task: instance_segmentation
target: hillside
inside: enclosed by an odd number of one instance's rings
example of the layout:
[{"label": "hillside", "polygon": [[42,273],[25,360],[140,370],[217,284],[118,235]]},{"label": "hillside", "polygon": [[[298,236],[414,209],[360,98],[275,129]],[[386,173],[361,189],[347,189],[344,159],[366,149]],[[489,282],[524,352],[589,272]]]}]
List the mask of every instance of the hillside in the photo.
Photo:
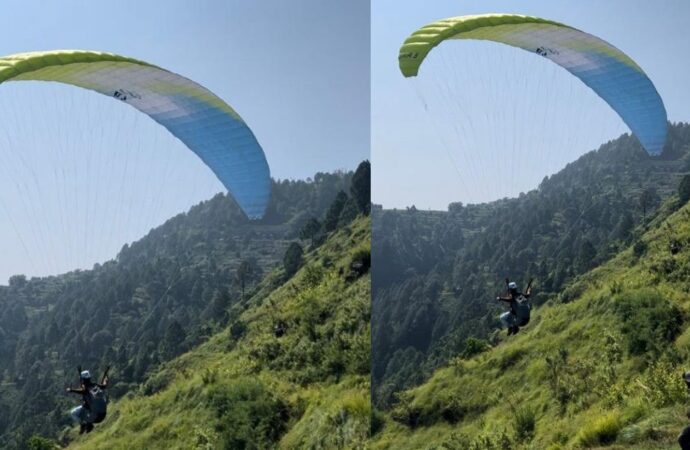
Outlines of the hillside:
[{"label": "hillside", "polygon": [[[140,240],[124,247],[114,259],[85,270],[44,278],[11,277],[9,285],[0,287],[0,449],[26,448],[27,438],[38,433],[45,437],[54,437],[72,422],[67,413],[76,399],[62,394],[68,384],[73,384],[78,364],[96,371],[110,364],[117,375],[111,388],[112,398],[120,398],[138,390],[163,364],[207,341],[236,318],[232,312],[263,288],[262,280],[283,264],[288,250],[308,246],[316,249],[328,235],[348,225],[357,215],[365,196],[368,211],[368,162],[363,162],[355,173],[320,173],[305,181],[275,181],[268,215],[261,221],[249,222],[229,196],[220,195],[199,204],[152,230]],[[310,233],[303,237],[304,225],[309,225]],[[292,267],[300,261],[292,257]]]},{"label": "hillside", "polygon": [[[475,355],[455,356],[424,383],[400,394],[398,403],[388,412],[375,414],[374,449],[541,449],[604,448],[666,449],[677,448],[676,437],[689,420],[684,417],[688,398],[681,374],[690,368],[690,328],[688,324],[690,301],[690,204],[676,211],[678,198],[669,198],[637,241],[597,268],[577,276],[552,300],[535,308],[532,321],[519,335],[508,338],[504,331],[490,335],[491,344],[474,342]],[[682,249],[674,255],[670,250],[669,242],[681,243]]]},{"label": "hillside", "polygon": [[456,355],[465,351],[467,337],[487,339],[497,327],[501,306],[491,301],[503,288],[505,277],[523,284],[533,277],[540,283],[535,303],[540,306],[556,299],[574,278],[608,261],[639,238],[639,233],[657,217],[660,205],[677,191],[681,178],[690,171],[690,124],[670,125],[668,143],[661,158],[650,158],[631,135],[624,135],[584,155],[557,173],[544,179],[536,189],[514,198],[476,205],[450,204],[448,211],[394,210],[374,208],[373,229],[373,248],[372,377],[376,407],[386,409],[396,402],[396,393],[420,384]]},{"label": "hillside", "polygon": [[370,340],[370,281],[369,274],[370,219],[361,217],[328,238],[322,246],[305,254],[303,267],[288,281],[282,268],[272,272],[259,284],[256,294],[242,304],[232,307],[230,325],[198,347],[165,364],[149,376],[139,391],[131,393],[111,405],[108,420],[92,434],[77,438],[70,448],[216,449],[221,448],[363,448],[370,428],[369,370]]}]

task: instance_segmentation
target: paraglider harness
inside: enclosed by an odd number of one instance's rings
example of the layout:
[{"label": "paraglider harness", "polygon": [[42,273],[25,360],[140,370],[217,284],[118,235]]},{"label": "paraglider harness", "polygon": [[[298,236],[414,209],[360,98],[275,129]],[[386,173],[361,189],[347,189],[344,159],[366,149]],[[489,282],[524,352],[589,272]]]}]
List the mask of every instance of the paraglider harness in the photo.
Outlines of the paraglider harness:
[{"label": "paraglider harness", "polygon": [[509,294],[513,297],[511,302],[510,303],[511,312],[518,320],[517,327],[525,327],[530,322],[531,305],[528,298],[530,295],[531,287],[533,280],[530,279],[524,292],[518,292],[518,295],[514,298],[509,287],[510,282],[508,278],[506,278],[506,287]]},{"label": "paraglider harness", "polygon": [[[89,411],[89,418],[88,422],[94,424],[102,422],[105,418],[107,413],[107,407],[108,399],[105,391],[106,385],[105,383],[108,378],[108,374],[110,367],[108,366],[103,374],[100,383],[91,383],[88,387],[84,385],[84,391],[82,394],[82,404],[85,409]],[[78,370],[81,378],[82,369],[79,365]]]}]

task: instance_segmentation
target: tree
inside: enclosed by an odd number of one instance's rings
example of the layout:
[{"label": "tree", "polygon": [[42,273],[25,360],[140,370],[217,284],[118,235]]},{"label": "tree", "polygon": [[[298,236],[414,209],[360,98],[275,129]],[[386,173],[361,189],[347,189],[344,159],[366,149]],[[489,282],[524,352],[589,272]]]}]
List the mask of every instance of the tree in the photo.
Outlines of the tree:
[{"label": "tree", "polygon": [[292,242],[286,251],[283,260],[283,266],[288,277],[291,277],[298,271],[302,264],[303,260],[303,250],[301,246],[296,242]]},{"label": "tree", "polygon": [[352,178],[350,193],[358,208],[360,213],[367,215],[370,213],[371,203],[371,175],[370,162],[367,159],[359,164]]},{"label": "tree", "polygon": [[230,331],[231,337],[235,340],[239,340],[245,334],[247,330],[247,326],[245,322],[239,319],[237,319],[230,327]]},{"label": "tree", "polygon": [[306,240],[308,239],[313,246],[314,237],[321,229],[322,225],[317,219],[312,217],[307,222],[300,231],[300,239]]},{"label": "tree", "polygon": [[181,345],[184,341],[186,337],[186,333],[180,324],[174,319],[168,326],[165,332],[162,348],[164,356],[168,359],[171,359],[179,353]]},{"label": "tree", "polygon": [[215,290],[211,301],[205,310],[203,315],[205,319],[210,320],[221,325],[224,324],[227,319],[227,311],[231,300],[228,292],[224,290]]},{"label": "tree", "polygon": [[649,208],[652,208],[657,205],[660,200],[659,196],[654,188],[651,187],[644,190],[640,195],[639,200],[638,198],[640,208],[642,209],[643,215],[643,221],[646,217],[646,213]]},{"label": "tree", "polygon": [[578,254],[577,262],[578,268],[580,272],[585,272],[594,265],[595,260],[597,253],[595,248],[592,243],[588,240],[584,240],[581,245]]},{"label": "tree", "polygon": [[92,336],[91,335],[89,347],[94,349],[100,352],[109,347],[113,339],[113,337],[111,333],[105,329],[101,329]]},{"label": "tree", "polygon": [[46,332],[45,339],[46,342],[51,343],[59,340],[61,336],[60,330],[54,318],[50,323]]},{"label": "tree", "polygon": [[323,225],[326,232],[330,232],[336,229],[339,219],[341,213],[348,199],[347,195],[344,191],[339,191],[334,200],[331,204],[327,212],[325,220]]},{"label": "tree", "polygon": [[627,242],[629,239],[632,231],[634,227],[634,221],[632,215],[626,211],[622,213],[615,230],[615,237],[620,240]]},{"label": "tree", "polygon": [[244,299],[245,287],[247,283],[251,278],[253,271],[253,267],[249,261],[243,260],[238,267],[235,273],[235,282],[239,285],[241,293],[241,298]]},{"label": "tree", "polygon": [[19,275],[14,275],[9,278],[9,286],[15,288],[20,288],[20,289],[26,285],[27,281],[27,279],[25,275],[21,274]]},{"label": "tree", "polygon": [[683,205],[690,200],[690,174],[685,174],[681,180],[679,185],[678,190],[680,200],[680,204]]},{"label": "tree", "polygon": [[357,204],[353,198],[349,198],[346,202],[340,214],[338,222],[338,226],[341,227],[345,226],[353,221],[357,216],[359,212]]},{"label": "tree", "polygon": [[448,205],[448,212],[455,215],[459,215],[462,214],[464,206],[462,202],[453,202]]}]

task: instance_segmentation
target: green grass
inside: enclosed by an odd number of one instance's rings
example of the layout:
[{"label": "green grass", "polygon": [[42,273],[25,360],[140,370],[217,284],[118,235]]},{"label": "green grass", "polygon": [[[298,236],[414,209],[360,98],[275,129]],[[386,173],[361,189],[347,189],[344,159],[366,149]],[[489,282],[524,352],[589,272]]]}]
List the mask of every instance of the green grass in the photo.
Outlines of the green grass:
[{"label": "green grass", "polygon": [[[505,331],[495,335],[493,348],[465,360],[456,358],[446,367],[437,370],[427,382],[402,393],[399,401],[391,410],[377,413],[377,432],[370,447],[374,449],[519,449],[633,448],[642,450],[677,448],[676,437],[688,421],[684,416],[688,395],[680,375],[690,368],[690,330],[687,319],[690,300],[690,207],[685,207],[658,220],[639,239],[636,256],[632,246],[607,263],[574,280],[559,299],[535,308],[532,322],[518,336],[506,337]],[[668,243],[671,238],[687,243],[677,255],[670,255]]]},{"label": "green grass", "polygon": [[[281,271],[270,274],[233,323],[200,346],[166,364],[156,374],[151,374],[141,389],[111,403],[108,418],[89,435],[78,437],[74,429],[66,430],[66,437],[74,440],[70,448],[81,449],[169,449],[267,448],[362,449],[369,436],[371,411],[369,398],[370,286],[369,274],[353,273],[353,262],[368,255],[370,236],[369,218],[360,218],[331,237],[320,248],[305,255],[305,264],[293,278],[285,282]],[[274,332],[279,321],[287,329],[281,336]]]},{"label": "green grass", "polygon": [[604,446],[615,442],[623,426],[620,413],[616,410],[599,415],[595,415],[585,424],[581,427],[575,438],[575,446],[580,447],[590,448]]}]

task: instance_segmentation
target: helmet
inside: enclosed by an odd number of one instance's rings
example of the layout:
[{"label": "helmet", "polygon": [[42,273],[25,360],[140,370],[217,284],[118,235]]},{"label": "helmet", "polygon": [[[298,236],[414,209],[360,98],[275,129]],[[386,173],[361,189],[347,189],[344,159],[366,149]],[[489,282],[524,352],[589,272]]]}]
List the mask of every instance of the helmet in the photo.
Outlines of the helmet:
[{"label": "helmet", "polygon": [[85,380],[89,380],[91,379],[91,375],[89,371],[87,370],[85,370],[80,373],[80,379]]},{"label": "helmet", "polygon": [[515,282],[511,282],[508,284],[508,288],[512,290],[515,289],[517,289],[517,284]]}]

